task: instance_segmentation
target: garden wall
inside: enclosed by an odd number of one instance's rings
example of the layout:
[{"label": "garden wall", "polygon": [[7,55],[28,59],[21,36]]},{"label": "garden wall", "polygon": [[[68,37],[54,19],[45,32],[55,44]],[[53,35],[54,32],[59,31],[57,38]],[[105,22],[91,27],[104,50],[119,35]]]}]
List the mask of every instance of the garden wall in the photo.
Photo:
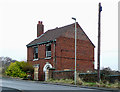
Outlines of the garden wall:
[{"label": "garden wall", "polygon": [[[49,72],[49,78],[56,79],[74,79],[74,70],[69,70],[59,71],[55,71],[55,69],[50,69]],[[77,77],[80,77],[83,81],[90,82],[97,82],[98,80],[97,73],[77,73]],[[101,79],[103,82],[107,82],[108,81],[112,83],[116,82],[114,81],[119,81],[120,83],[120,75],[111,75],[107,76],[109,75],[106,76],[102,74],[101,75]]]},{"label": "garden wall", "polygon": [[[97,74],[98,73],[79,73],[79,77],[84,81],[89,82],[97,82],[98,79]],[[107,75],[101,74],[101,80],[104,82],[110,81],[108,82],[113,83],[115,82],[118,81],[120,82],[120,75]]]},{"label": "garden wall", "polygon": [[55,71],[52,69],[50,69],[49,72],[49,78],[56,79],[74,79],[74,70],[69,70],[59,71]]}]

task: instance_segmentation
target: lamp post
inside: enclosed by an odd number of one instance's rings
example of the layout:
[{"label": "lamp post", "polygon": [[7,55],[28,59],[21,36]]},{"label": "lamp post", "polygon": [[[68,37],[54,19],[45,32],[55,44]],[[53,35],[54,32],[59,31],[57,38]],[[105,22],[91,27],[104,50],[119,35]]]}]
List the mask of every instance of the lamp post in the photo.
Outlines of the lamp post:
[{"label": "lamp post", "polygon": [[74,77],[74,81],[76,86],[76,43],[77,45],[76,38],[77,37],[76,30],[77,32],[76,25],[76,18],[74,18],[72,17],[73,20],[75,20],[75,66]]}]

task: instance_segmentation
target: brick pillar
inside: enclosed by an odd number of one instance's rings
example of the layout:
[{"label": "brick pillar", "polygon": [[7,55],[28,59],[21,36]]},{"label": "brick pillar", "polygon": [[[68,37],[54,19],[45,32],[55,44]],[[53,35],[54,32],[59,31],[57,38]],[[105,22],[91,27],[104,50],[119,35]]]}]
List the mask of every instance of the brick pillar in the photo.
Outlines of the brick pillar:
[{"label": "brick pillar", "polygon": [[50,68],[49,71],[49,79],[53,78],[53,71],[55,71],[55,68]]}]

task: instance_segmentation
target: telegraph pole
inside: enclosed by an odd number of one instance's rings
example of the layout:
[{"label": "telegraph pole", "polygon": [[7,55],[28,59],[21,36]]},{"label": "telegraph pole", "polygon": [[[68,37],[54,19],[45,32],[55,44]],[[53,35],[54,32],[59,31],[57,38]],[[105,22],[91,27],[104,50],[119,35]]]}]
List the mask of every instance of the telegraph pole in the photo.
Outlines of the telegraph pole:
[{"label": "telegraph pole", "polygon": [[99,83],[101,78],[100,77],[100,42],[101,32],[101,28],[100,30],[101,26],[101,14],[102,8],[101,3],[99,3],[99,7],[98,20],[98,59],[97,57],[98,64],[97,68],[98,72],[98,81]]}]

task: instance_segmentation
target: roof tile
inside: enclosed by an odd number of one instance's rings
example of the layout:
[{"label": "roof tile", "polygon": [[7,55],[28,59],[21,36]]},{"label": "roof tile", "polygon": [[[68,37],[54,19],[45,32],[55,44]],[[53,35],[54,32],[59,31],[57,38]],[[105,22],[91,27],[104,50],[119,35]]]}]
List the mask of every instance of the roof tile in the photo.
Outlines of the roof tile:
[{"label": "roof tile", "polygon": [[[48,41],[52,41],[60,37],[61,36],[70,38],[74,38],[74,29],[75,31],[74,27],[75,23],[72,24],[58,28],[52,29],[45,32],[45,33],[38,37],[34,40],[28,44],[26,45],[29,46],[33,44],[35,45],[36,44]],[[88,41],[89,41],[92,43],[93,47],[94,45],[85,33],[78,23],[77,24],[77,39]]]}]

